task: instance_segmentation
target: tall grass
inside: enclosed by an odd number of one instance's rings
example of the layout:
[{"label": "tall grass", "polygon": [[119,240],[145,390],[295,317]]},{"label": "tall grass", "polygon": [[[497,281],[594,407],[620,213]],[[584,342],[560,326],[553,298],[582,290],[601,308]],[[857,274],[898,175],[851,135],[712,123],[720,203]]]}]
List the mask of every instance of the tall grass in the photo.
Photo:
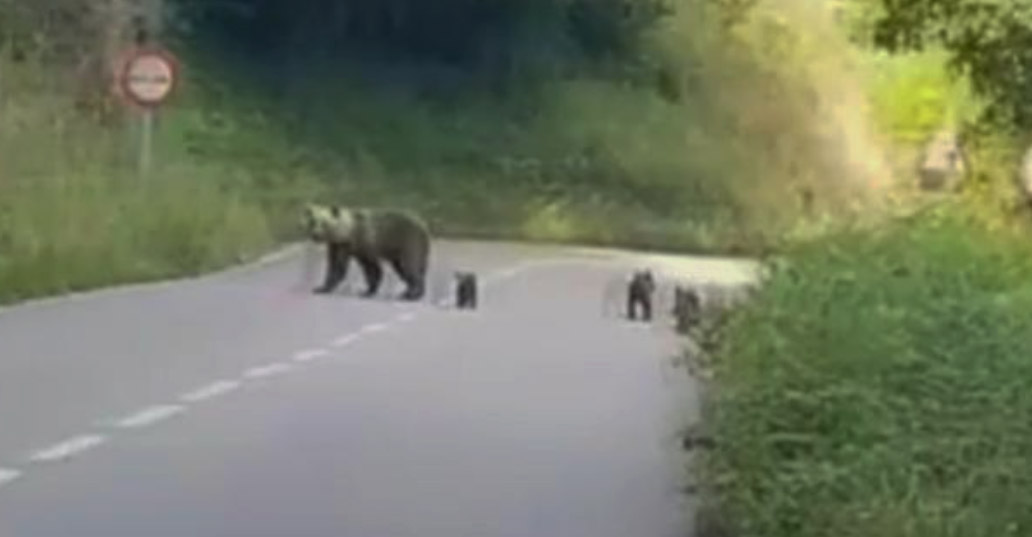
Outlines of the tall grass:
[{"label": "tall grass", "polygon": [[[783,26],[775,9],[733,32],[721,29],[702,0],[677,0],[678,14],[650,33],[640,72],[628,74],[626,65],[615,63],[540,79],[514,80],[505,88],[435,66],[336,57],[330,62],[298,56],[287,80],[271,78],[263,63],[233,53],[223,40],[181,38],[178,51],[187,66],[184,90],[160,116],[155,172],[144,187],[134,180],[132,129],[103,127],[76,115],[56,67],[30,63],[0,65],[0,189],[10,237],[0,252],[12,276],[0,285],[0,296],[15,297],[201,269],[222,264],[291,234],[297,203],[314,199],[354,205],[411,207],[426,215],[437,235],[514,238],[710,252],[754,253],[773,246],[802,219],[847,211],[872,191],[866,181],[881,160],[881,148],[868,135],[864,109],[848,65],[825,43]],[[793,1],[789,11],[820,25],[825,15]],[[816,192],[816,214],[801,214],[800,195],[806,189]],[[45,212],[61,208],[62,220]],[[81,236],[92,225],[97,233]]]},{"label": "tall grass", "polygon": [[[272,76],[245,60],[219,60],[226,65],[246,66],[234,73],[253,87],[279,87],[262,105],[306,152],[305,156],[335,198],[360,204],[402,204],[420,209],[442,233],[513,237],[717,252],[753,252],[767,248],[801,220],[801,191],[815,191],[817,212],[837,213],[854,208],[857,201],[881,195],[870,188],[871,176],[881,177],[883,156],[864,115],[866,104],[849,65],[825,44],[779,26],[769,13],[739,33],[721,30],[699,0],[680,0],[677,15],[651,34],[648,61],[662,67],[666,82],[579,73],[545,80],[526,81],[504,89],[485,87],[474,77],[432,65],[392,65],[336,58],[329,63],[299,58],[289,84],[255,83]],[[810,13],[802,1],[792,7],[824,25],[821,12]]]},{"label": "tall grass", "polygon": [[158,145],[159,163],[145,181],[136,175],[131,132],[101,127],[74,110],[70,99],[55,88],[53,74],[34,65],[3,64],[3,98],[0,111],[0,302],[106,285],[195,273],[249,258],[270,244],[271,236],[265,213],[254,199],[244,196],[250,185],[235,184],[224,175],[232,166],[218,168],[164,151],[168,146],[164,138]]},{"label": "tall grass", "polygon": [[1028,452],[1032,443],[1032,315],[1032,253],[1023,229],[960,206],[935,211],[876,230],[844,231],[798,247],[787,256],[790,269],[775,274],[751,306],[739,311],[726,326],[715,360],[715,389],[706,414],[721,447],[706,457],[706,479],[716,493],[714,500],[727,531],[737,537],[878,536],[980,537],[1027,534],[1032,526]]},{"label": "tall grass", "polygon": [[417,84],[394,86],[365,82],[364,67],[354,67],[340,84],[315,76],[301,80],[290,94],[269,100],[264,106],[295,142],[306,149],[305,161],[323,181],[328,198],[358,205],[405,205],[422,211],[441,234],[616,244],[716,251],[743,234],[733,226],[737,210],[725,164],[730,161],[721,139],[712,136],[702,118],[704,102],[672,103],[647,90],[591,79],[553,81],[536,86],[532,96],[497,96],[471,87],[443,98],[426,97]]},{"label": "tall grass", "polygon": [[[702,455],[701,473],[708,492],[703,518],[718,525],[706,529],[736,537],[888,536],[893,537],[1024,535],[1032,531],[1032,497],[1029,493],[1027,452],[1032,445],[1032,338],[1032,286],[1027,277],[1032,268],[1025,209],[1014,188],[1013,176],[1018,157],[1013,139],[976,130],[967,147],[971,172],[959,198],[900,219],[872,218],[857,226],[839,218],[801,230],[783,252],[787,268],[776,271],[752,303],[733,314],[715,335],[713,390],[707,395],[705,419],[718,441],[718,449]],[[893,201],[902,197],[907,213],[915,200],[906,181],[913,178],[922,145],[939,129],[969,127],[982,107],[964,80],[949,75],[940,51],[894,56],[853,49],[872,121],[897,178]],[[799,20],[788,17],[784,24],[799,25]]]}]

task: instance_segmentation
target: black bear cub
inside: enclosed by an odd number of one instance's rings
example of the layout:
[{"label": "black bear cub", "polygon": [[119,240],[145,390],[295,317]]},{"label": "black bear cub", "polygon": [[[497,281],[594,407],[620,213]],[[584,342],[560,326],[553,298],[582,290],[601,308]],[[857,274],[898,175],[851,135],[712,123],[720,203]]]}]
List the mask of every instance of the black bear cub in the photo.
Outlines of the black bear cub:
[{"label": "black bear cub", "polygon": [[460,309],[475,309],[477,306],[477,281],[475,273],[459,271],[455,273],[456,285],[456,306]]},{"label": "black bear cub", "polygon": [[701,316],[701,300],[695,289],[688,287],[676,286],[675,290],[673,314],[676,321],[675,330],[682,334],[687,334],[691,328],[695,326],[700,322]]},{"label": "black bear cub", "polygon": [[652,317],[652,300],[655,289],[655,282],[651,271],[647,270],[634,272],[628,285],[627,304],[627,315],[630,320],[638,320],[638,311],[640,308],[642,315],[642,320],[647,321],[651,321]]}]

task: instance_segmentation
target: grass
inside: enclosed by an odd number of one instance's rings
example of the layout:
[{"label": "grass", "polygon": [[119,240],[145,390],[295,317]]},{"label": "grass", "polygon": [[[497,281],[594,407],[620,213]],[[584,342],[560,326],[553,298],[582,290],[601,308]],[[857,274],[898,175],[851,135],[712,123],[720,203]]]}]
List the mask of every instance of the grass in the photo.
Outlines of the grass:
[{"label": "grass", "polygon": [[721,335],[722,344],[714,356],[716,389],[708,402],[707,419],[721,447],[705,457],[705,480],[715,493],[713,502],[727,533],[736,537],[882,536],[887,537],[980,537],[1027,534],[1032,528],[1031,467],[1027,455],[1032,445],[1032,290],[1027,276],[1032,270],[1032,252],[1022,230],[962,207],[937,210],[875,230],[847,230],[797,247],[786,256],[791,269],[776,274],[751,305],[735,314]]},{"label": "grass", "polygon": [[673,67],[667,85],[678,86],[678,99],[664,98],[650,85],[581,74],[505,88],[485,88],[475,80],[425,66],[365,64],[338,59],[328,66],[299,59],[289,80],[270,79],[254,61],[214,47],[200,51],[176,45],[186,68],[183,90],[161,114],[155,148],[157,167],[145,186],[134,177],[132,124],[107,128],[76,114],[68,89],[71,76],[57,65],[4,61],[0,106],[0,216],[6,223],[0,245],[0,300],[198,271],[232,262],[294,234],[298,204],[314,199],[363,206],[405,206],[423,213],[440,236],[516,239],[704,253],[748,254],[768,250],[798,223],[800,188],[816,190],[818,213],[842,213],[845,201],[862,197],[850,160],[877,161],[877,148],[868,145],[856,92],[842,92],[816,106],[811,94],[834,94],[849,77],[823,43],[759,24],[741,39],[711,28],[698,0],[678,0],[682,11],[656,34],[652,58]]},{"label": "grass", "polygon": [[0,207],[5,232],[0,238],[3,253],[0,257],[0,300],[7,301],[133,281],[149,280],[201,272],[248,259],[269,245],[265,219],[260,211],[214,188],[195,184],[176,184],[173,177],[162,177],[167,183],[137,189],[111,185],[93,177],[74,177],[74,188],[35,187],[5,198]]},{"label": "grass", "polygon": [[981,105],[964,80],[947,76],[944,54],[935,50],[898,56],[855,50],[875,132],[885,141],[898,186],[890,201],[932,207],[912,217],[892,219],[877,214],[856,226],[836,217],[797,227],[781,253],[789,268],[776,271],[752,303],[737,311],[707,339],[714,340],[712,389],[706,395],[704,418],[720,448],[701,455],[704,535],[743,537],[961,537],[1028,534],[1032,529],[1032,510],[1027,453],[1032,446],[1032,287],[1027,276],[1032,269],[1026,210],[1013,187],[1013,165],[1020,159],[1013,139],[980,131],[967,148],[972,171],[959,199],[929,205],[898,180],[912,178],[920,146],[940,127],[964,128],[978,116]]},{"label": "grass", "polygon": [[[547,113],[526,115],[524,103],[484,98],[450,106],[405,91],[379,92],[377,88],[333,88],[326,93],[309,92],[272,107],[257,94],[225,98],[231,87],[202,70],[194,71],[182,94],[159,116],[154,171],[145,181],[136,176],[133,120],[120,127],[103,127],[75,110],[71,97],[60,89],[60,73],[34,64],[4,63],[4,97],[0,107],[0,255],[0,303],[120,283],[194,274],[243,260],[294,234],[297,205],[313,198],[357,205],[409,206],[425,213],[438,235],[711,250],[748,247],[745,236],[736,247],[715,223],[714,212],[695,197],[720,196],[720,183],[683,185],[683,178],[699,172],[699,162],[671,157],[689,129],[675,106],[637,92],[603,84],[574,83],[539,101],[552,107]],[[607,107],[621,112],[619,123],[635,126],[623,129],[599,112]],[[338,121],[324,121],[329,106],[336,106]],[[290,113],[304,119],[290,122]]]},{"label": "grass", "polygon": [[[710,134],[701,103],[669,102],[645,90],[585,79],[559,81],[537,87],[533,95],[493,95],[468,87],[460,99],[425,96],[418,86],[327,82],[314,73],[283,98],[272,98],[228,75],[213,75],[219,64],[191,58],[183,92],[159,116],[153,173],[145,182],[135,176],[135,121],[104,127],[76,110],[71,96],[62,87],[62,72],[38,64],[6,62],[0,116],[0,220],[0,302],[119,283],[201,272],[246,258],[295,232],[297,205],[313,199],[363,206],[406,206],[424,213],[439,236],[515,239],[702,252],[740,252],[753,250],[771,239],[759,230],[736,225],[739,210],[728,184],[749,171],[732,167],[741,154]],[[348,81],[366,79],[359,70]]]},{"label": "grass", "polygon": [[234,174],[246,174],[245,170],[177,157],[165,150],[170,146],[164,138],[157,144],[160,161],[145,182],[136,176],[132,158],[131,132],[104,128],[74,112],[70,98],[52,89],[53,74],[24,64],[3,64],[6,97],[0,104],[0,193],[0,303],[115,284],[193,274],[250,258],[269,246],[273,239],[265,209],[254,198],[244,195],[254,187],[232,181]]},{"label": "grass", "polygon": [[[278,111],[292,138],[309,149],[317,175],[324,178],[330,197],[359,205],[404,205],[418,209],[442,234],[632,245],[646,243],[712,251],[722,247],[723,238],[714,231],[733,232],[734,201],[721,167],[720,143],[706,136],[685,105],[667,102],[647,92],[610,83],[576,80],[549,84],[531,98],[500,98],[473,92],[456,101],[426,99],[415,86],[384,91],[378,86],[314,84],[267,107]],[[691,159],[685,157],[685,145],[699,144]]]}]

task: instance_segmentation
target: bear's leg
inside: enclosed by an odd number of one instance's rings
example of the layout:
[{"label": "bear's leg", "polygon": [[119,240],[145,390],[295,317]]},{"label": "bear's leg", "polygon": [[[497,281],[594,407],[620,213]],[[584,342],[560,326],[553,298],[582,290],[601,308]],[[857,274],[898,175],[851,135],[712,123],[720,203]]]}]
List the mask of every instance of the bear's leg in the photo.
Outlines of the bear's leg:
[{"label": "bear's leg", "polygon": [[407,270],[410,274],[411,286],[406,298],[410,300],[421,300],[425,293],[426,278],[429,262],[429,241],[423,240],[410,250],[410,255]]},{"label": "bear's leg", "polygon": [[413,301],[418,301],[425,295],[425,286],[421,277],[416,276],[410,284],[409,282],[407,289],[402,295],[402,300]]},{"label": "bear's leg", "polygon": [[399,258],[395,257],[390,259],[390,263],[393,269],[406,285],[406,289],[401,296],[402,299],[412,301],[421,299],[424,294],[424,285],[422,276],[406,269],[404,262]]},{"label": "bear's leg", "polygon": [[315,289],[314,292],[321,294],[329,293],[335,290],[346,277],[349,260],[349,255],[346,246],[337,244],[328,244],[326,251],[327,255],[326,260],[326,271],[323,285]]},{"label": "bear's leg", "polygon": [[367,284],[367,290],[363,296],[367,297],[371,297],[375,295],[379,289],[382,280],[383,274],[382,268],[378,260],[374,257],[366,255],[356,257],[364,273]]},{"label": "bear's leg", "polygon": [[627,316],[629,320],[636,320],[636,314],[637,298],[635,293],[632,291],[628,293],[627,304]]},{"label": "bear's leg", "polygon": [[409,273],[404,270],[404,267],[400,260],[397,256],[390,256],[388,262],[393,270],[406,286],[406,294],[412,286],[412,280]]}]

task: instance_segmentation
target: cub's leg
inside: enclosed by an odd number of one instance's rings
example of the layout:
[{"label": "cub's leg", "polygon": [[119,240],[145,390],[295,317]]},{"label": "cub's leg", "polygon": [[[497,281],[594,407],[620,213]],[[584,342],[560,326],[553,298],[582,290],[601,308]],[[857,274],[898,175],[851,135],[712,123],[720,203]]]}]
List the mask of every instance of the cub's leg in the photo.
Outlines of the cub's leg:
[{"label": "cub's leg", "polygon": [[472,273],[460,272],[455,274],[456,282],[456,291],[455,304],[460,309],[475,309],[476,305],[475,286],[475,277]]},{"label": "cub's leg", "polygon": [[678,287],[675,290],[675,307],[674,314],[676,318],[676,330],[680,333],[687,334],[698,321],[701,308],[701,302],[699,296],[695,290]]},{"label": "cub's leg", "polygon": [[637,291],[632,284],[632,285],[627,294],[626,313],[629,320],[637,320],[637,313],[640,302],[640,298]]},{"label": "cub's leg", "polygon": [[336,244],[327,244],[326,251],[326,269],[324,283],[313,291],[320,294],[325,294],[333,292],[346,277],[350,256],[348,249],[346,245]]},{"label": "cub's leg", "polygon": [[476,310],[478,301],[477,283],[476,276],[471,273],[465,282],[465,301],[468,307]]},{"label": "cub's leg", "polygon": [[358,262],[362,269],[367,283],[367,291],[362,295],[365,297],[372,297],[378,292],[383,276],[383,271],[378,259],[372,256],[366,255],[356,256]]}]

